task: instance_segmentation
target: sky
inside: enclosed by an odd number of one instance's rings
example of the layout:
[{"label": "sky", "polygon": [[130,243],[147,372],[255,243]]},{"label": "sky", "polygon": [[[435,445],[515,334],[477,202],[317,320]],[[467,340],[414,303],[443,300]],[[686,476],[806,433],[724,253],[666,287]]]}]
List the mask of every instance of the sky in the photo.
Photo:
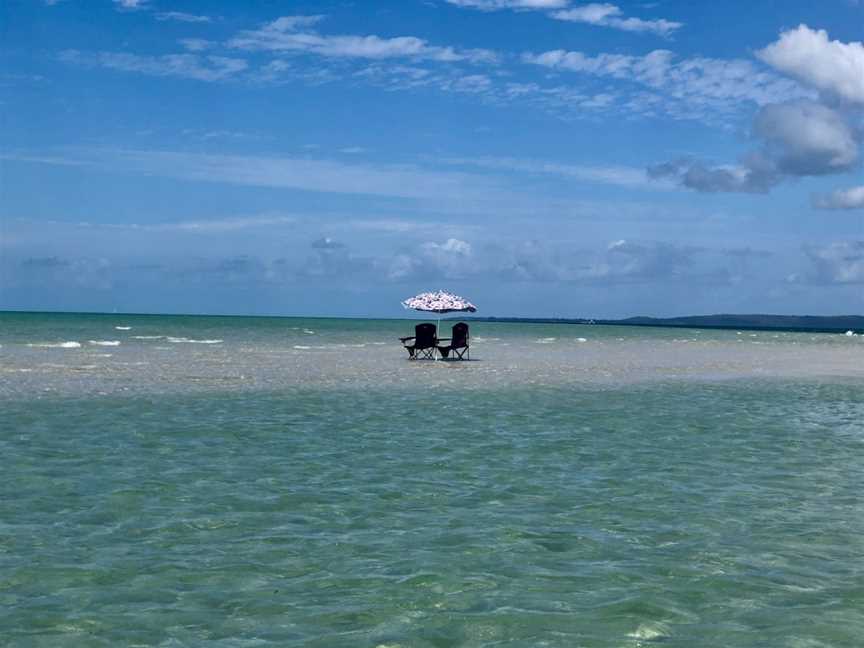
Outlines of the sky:
[{"label": "sky", "polygon": [[864,0],[581,2],[574,0],[251,0],[247,2],[147,0],[5,0],[0,15],[0,309],[376,317],[403,317],[400,301],[424,290],[448,289],[478,304],[478,315],[599,318],[724,313],[851,314],[864,312]]}]

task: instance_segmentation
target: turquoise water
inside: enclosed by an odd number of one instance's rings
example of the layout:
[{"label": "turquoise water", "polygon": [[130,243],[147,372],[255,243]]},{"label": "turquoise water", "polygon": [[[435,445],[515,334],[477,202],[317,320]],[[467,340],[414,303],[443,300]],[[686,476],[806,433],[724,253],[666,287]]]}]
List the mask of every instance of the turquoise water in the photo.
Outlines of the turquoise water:
[{"label": "turquoise water", "polygon": [[472,363],[408,362],[392,339],[411,327],[409,322],[97,316],[0,315],[0,458],[0,645],[19,646],[724,646],[859,646],[864,627],[864,388],[862,341],[829,336],[509,325],[472,325]]}]

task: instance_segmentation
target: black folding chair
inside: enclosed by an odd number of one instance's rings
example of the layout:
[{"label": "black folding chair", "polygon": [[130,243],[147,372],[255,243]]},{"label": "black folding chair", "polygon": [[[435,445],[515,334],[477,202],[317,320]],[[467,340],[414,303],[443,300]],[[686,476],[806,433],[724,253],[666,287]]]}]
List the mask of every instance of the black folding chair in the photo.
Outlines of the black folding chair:
[{"label": "black folding chair", "polygon": [[470,359],[469,334],[469,328],[467,324],[459,322],[452,327],[452,331],[451,338],[440,339],[437,348],[443,358],[447,360],[452,350],[453,354],[453,360],[457,358],[461,360]]},{"label": "black folding chair", "polygon": [[400,338],[400,340],[408,351],[410,360],[419,358],[434,359],[434,353],[438,342],[436,325],[429,323],[423,323],[415,326],[415,336]]}]

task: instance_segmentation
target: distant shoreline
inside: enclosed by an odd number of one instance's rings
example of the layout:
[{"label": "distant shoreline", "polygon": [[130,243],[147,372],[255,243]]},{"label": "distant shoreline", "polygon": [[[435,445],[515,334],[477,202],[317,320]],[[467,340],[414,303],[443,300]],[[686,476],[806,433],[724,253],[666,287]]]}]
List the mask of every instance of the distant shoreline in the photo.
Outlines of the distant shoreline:
[{"label": "distant shoreline", "polygon": [[858,333],[864,332],[864,316],[796,316],[774,315],[724,315],[674,317],[670,318],[636,317],[621,319],[554,318],[484,317],[465,318],[470,321],[485,322],[535,323],[644,327],[679,328],[721,330],[741,330],[832,333],[851,331]]},{"label": "distant shoreline", "polygon": [[[441,317],[442,322],[458,319],[473,322],[517,323],[528,324],[564,324],[698,329],[841,333],[848,331],[864,334],[864,315],[824,316],[810,316],[747,314],[724,314],[658,318],[641,316],[618,319],[534,317],[464,316],[448,312]],[[410,321],[418,319],[419,313],[404,317],[366,317],[303,315],[261,315],[174,313],[114,313],[95,311],[46,311],[0,310],[0,315],[83,315],[113,317],[193,317],[216,318],[313,319],[339,320],[344,319]],[[437,317],[430,312],[429,317]]]}]

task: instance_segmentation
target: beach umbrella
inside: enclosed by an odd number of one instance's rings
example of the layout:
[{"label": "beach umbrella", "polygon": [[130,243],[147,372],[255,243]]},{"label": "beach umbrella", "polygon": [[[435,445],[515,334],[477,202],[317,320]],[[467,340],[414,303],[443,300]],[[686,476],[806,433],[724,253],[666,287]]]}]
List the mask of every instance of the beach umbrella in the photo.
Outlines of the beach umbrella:
[{"label": "beach umbrella", "polygon": [[436,327],[436,332],[440,327],[440,315],[445,313],[456,312],[476,312],[476,307],[466,299],[443,290],[422,293],[401,302],[404,308],[414,310],[439,314],[438,315]]},{"label": "beach umbrella", "polygon": [[454,312],[476,312],[476,307],[466,299],[443,290],[422,293],[401,302],[404,308],[420,311],[431,312],[439,314]]}]

